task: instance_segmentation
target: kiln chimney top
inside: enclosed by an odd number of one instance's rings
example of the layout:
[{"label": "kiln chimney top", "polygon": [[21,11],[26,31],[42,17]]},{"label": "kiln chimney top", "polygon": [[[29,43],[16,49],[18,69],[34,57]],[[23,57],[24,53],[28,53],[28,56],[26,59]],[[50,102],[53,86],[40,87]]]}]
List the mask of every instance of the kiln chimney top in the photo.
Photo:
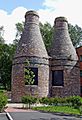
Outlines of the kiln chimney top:
[{"label": "kiln chimney top", "polygon": [[25,19],[28,15],[34,15],[38,17],[39,17],[38,13],[36,11],[32,10],[28,11],[27,11],[25,15]]},{"label": "kiln chimney top", "polygon": [[67,19],[68,18],[62,17],[57,17],[55,20],[55,22],[68,22]]}]

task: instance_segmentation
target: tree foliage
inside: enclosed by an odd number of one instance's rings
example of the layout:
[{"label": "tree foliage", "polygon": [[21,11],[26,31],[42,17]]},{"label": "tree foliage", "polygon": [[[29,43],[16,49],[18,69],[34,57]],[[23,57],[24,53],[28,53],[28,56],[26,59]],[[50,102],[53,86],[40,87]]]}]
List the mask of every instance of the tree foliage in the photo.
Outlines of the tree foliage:
[{"label": "tree foliage", "polygon": [[53,28],[48,22],[43,25],[44,24],[40,23],[40,29],[44,43],[46,47],[47,51],[48,51],[51,46],[52,36],[53,32]]},{"label": "tree foliage", "polygon": [[2,25],[0,28],[0,44],[3,44],[4,42],[4,37],[3,39],[4,31],[4,27]]},{"label": "tree foliage", "polygon": [[12,60],[14,52],[14,48],[15,49],[13,45],[1,44],[0,45],[0,83],[5,89],[10,90],[11,86],[11,78],[12,64]]},{"label": "tree foliage", "polygon": [[82,40],[82,28],[77,25],[74,26],[70,24],[68,24],[69,32],[73,45],[75,46],[79,45]]},{"label": "tree foliage", "polygon": [[[51,45],[53,34],[53,27],[49,24],[51,23],[46,22],[45,24],[40,23],[39,26],[40,24],[40,29],[44,43],[46,47],[47,51],[49,51]],[[82,40],[82,28],[77,25],[74,26],[70,24],[68,24],[68,28],[70,36],[71,39],[73,44],[75,47],[80,44],[80,43]],[[16,26],[17,34],[16,32],[16,37],[14,41],[14,43],[16,43],[17,44],[21,35],[24,28],[24,22],[20,23],[17,23]]]},{"label": "tree foliage", "polygon": [[24,28],[24,22],[21,23],[17,22],[19,23],[15,24],[16,28],[16,32],[15,39],[13,42],[16,46],[18,42],[19,41]]}]

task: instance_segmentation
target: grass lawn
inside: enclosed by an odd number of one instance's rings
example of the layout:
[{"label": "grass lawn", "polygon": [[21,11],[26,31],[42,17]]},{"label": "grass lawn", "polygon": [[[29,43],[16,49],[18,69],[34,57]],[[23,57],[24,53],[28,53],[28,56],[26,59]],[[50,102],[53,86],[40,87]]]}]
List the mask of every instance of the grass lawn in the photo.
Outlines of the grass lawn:
[{"label": "grass lawn", "polygon": [[73,114],[80,115],[80,113],[78,109],[74,109],[73,107],[63,106],[42,106],[40,107],[35,107],[31,109],[35,110],[39,110],[47,112],[58,112],[62,113]]}]

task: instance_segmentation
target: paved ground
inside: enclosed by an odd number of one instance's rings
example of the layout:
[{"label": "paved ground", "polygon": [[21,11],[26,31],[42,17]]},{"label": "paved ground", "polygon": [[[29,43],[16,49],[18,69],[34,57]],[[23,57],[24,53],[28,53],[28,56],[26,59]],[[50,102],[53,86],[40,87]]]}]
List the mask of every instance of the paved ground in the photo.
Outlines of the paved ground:
[{"label": "paved ground", "polygon": [[60,116],[49,113],[33,112],[10,112],[10,114],[14,120],[82,120],[82,118],[78,118],[65,116]]},{"label": "paved ground", "polygon": [[7,107],[9,108],[5,109],[5,112],[36,112],[32,110],[27,109],[29,110],[18,108]]},{"label": "paved ground", "polygon": [[[7,104],[8,108],[4,110],[7,112],[9,112],[9,113],[13,119],[14,120],[82,120],[82,118],[78,118],[69,116],[62,116],[56,115],[52,113],[45,113],[31,110],[26,110],[22,109],[22,104],[8,104],[8,106]],[[1,116],[0,119],[1,120],[8,120],[7,119],[6,117],[5,119],[3,118],[1,119]]]},{"label": "paved ground", "polygon": [[0,113],[0,120],[8,120],[5,113]]}]

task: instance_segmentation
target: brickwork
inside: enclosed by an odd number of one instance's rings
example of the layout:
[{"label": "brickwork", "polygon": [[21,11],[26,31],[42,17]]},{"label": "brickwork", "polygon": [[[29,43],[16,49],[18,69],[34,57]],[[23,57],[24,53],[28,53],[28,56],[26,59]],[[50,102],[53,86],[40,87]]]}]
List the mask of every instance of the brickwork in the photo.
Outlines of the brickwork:
[{"label": "brickwork", "polygon": [[[39,17],[36,11],[27,11],[25,17],[25,24],[23,33],[17,47],[16,52],[13,59],[12,72],[12,90],[11,94],[12,102],[21,102],[21,97],[24,95],[28,95],[30,94],[34,96],[41,97],[54,96],[52,97],[58,96],[62,97],[74,95],[80,95],[80,81],[79,77],[80,72],[79,69],[78,58],[75,50],[70,39],[68,31],[68,24],[67,19],[63,17],[59,17],[55,19],[55,26],[54,24],[55,29],[52,45],[50,52],[50,57],[49,57],[45,48],[44,42],[43,42],[39,27]],[[38,69],[38,85],[34,85],[28,86],[30,85],[25,85],[24,73],[24,69],[25,65],[24,64],[26,60],[27,59],[30,63],[29,67],[39,68]],[[62,86],[53,86],[52,83],[52,71],[56,71],[54,70],[62,70],[63,72],[63,77],[64,85]]]},{"label": "brickwork", "polygon": [[[72,44],[71,40],[69,36],[68,29],[68,23],[66,18],[62,17],[59,17],[55,19],[55,23],[54,27],[55,29],[54,36],[52,44],[52,46],[51,50],[50,55],[52,58],[50,60],[50,66],[51,64],[50,72],[50,76],[51,84],[50,86],[51,96],[59,96],[61,97],[75,95],[80,95],[80,86],[79,73],[79,69],[78,58],[75,50]],[[52,86],[52,71],[54,70],[62,70],[64,75],[64,86]]]},{"label": "brickwork", "polygon": [[[82,46],[78,47],[77,46],[76,51],[79,59],[79,63],[80,71],[82,71],[82,60],[80,58],[82,55]],[[80,74],[80,84],[81,92],[80,96],[82,97],[82,76]]]},{"label": "brickwork", "polygon": [[[39,27],[39,18],[38,14],[34,11],[28,11],[25,16],[25,25],[23,33],[17,47],[13,62],[12,71],[12,101],[15,102],[19,102],[21,101],[21,97],[26,94],[29,94],[30,91],[32,95],[38,95],[39,97],[48,96],[49,94],[49,62],[47,52],[45,48],[45,46],[43,42]],[[25,85],[24,74],[24,64],[26,60],[27,59],[28,59],[30,63],[30,66],[28,67],[37,67],[38,69],[38,86],[36,85],[32,85],[31,87],[31,91],[29,90],[29,86],[27,85]]]}]

